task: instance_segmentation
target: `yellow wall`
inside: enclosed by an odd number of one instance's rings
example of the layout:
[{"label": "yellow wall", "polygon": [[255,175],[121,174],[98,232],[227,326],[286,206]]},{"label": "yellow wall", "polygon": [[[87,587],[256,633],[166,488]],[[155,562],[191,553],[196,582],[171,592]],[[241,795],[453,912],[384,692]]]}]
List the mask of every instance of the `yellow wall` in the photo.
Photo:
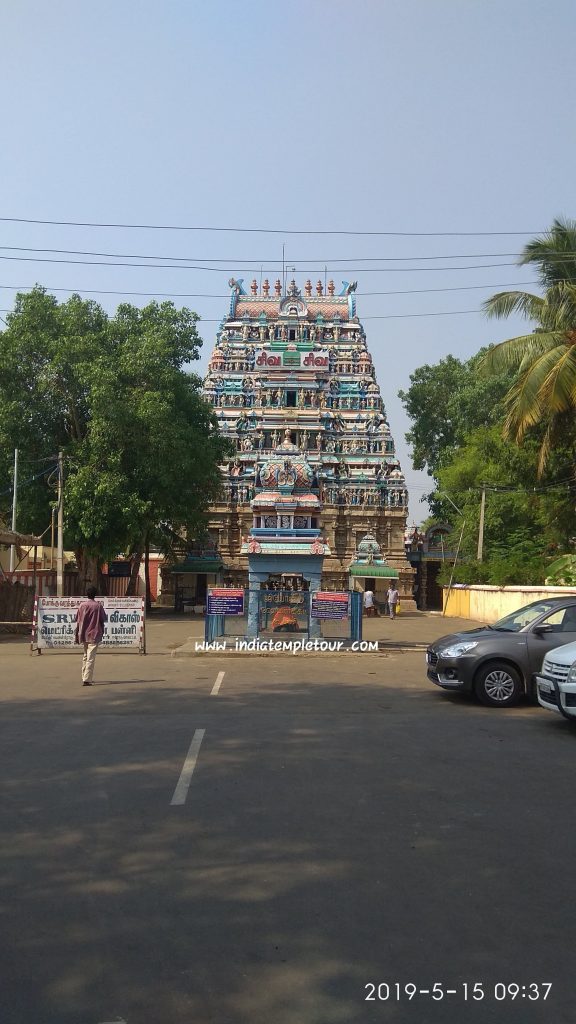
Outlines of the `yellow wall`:
[{"label": "yellow wall", "polygon": [[505,587],[501,588],[492,586],[456,586],[448,594],[448,588],[444,588],[444,614],[453,617],[460,617],[482,622],[491,623],[508,614],[530,603],[550,597],[561,597],[565,595],[576,595],[576,588],[564,587]]},{"label": "yellow wall", "polygon": [[468,590],[464,588],[452,589],[449,594],[447,588],[444,588],[444,614],[455,617],[470,618],[470,594]]}]

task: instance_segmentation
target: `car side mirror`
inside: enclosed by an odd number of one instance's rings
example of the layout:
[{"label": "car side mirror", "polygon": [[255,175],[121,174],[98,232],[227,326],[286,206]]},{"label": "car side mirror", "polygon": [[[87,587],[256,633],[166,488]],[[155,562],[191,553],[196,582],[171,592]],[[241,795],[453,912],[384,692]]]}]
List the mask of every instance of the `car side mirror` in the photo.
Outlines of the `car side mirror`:
[{"label": "car side mirror", "polygon": [[548,634],[554,632],[554,627],[550,624],[546,623],[535,626],[532,632],[537,635],[541,635]]}]

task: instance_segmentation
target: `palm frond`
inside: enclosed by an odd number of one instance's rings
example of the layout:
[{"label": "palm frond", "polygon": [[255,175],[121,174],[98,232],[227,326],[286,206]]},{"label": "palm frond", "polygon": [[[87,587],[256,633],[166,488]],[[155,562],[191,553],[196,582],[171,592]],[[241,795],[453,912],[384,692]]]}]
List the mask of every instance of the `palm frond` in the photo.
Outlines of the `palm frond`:
[{"label": "palm frond", "polygon": [[542,285],[547,288],[560,281],[565,280],[576,282],[576,222],[568,219],[555,218],[549,231],[527,243],[519,260],[520,265],[532,264],[537,267]]},{"label": "palm frond", "polygon": [[574,348],[570,347],[560,354],[543,383],[541,390],[542,399],[553,416],[571,409],[576,405],[576,352]]},{"label": "palm frond", "polygon": [[576,332],[576,284],[566,281],[557,283],[547,291],[547,309],[549,316],[553,315],[555,327],[564,330],[569,334]]},{"label": "palm frond", "polygon": [[546,300],[541,297],[523,291],[500,292],[492,296],[483,303],[482,308],[487,318],[506,318],[514,313],[518,313],[527,319],[534,320],[539,320]]},{"label": "palm frond", "polygon": [[563,343],[564,337],[563,333],[538,331],[531,334],[509,339],[493,346],[488,350],[479,364],[479,371],[483,373],[492,373],[522,366],[539,357],[546,352],[556,348]]},{"label": "palm frond", "polygon": [[556,365],[566,351],[565,346],[557,346],[556,348],[541,354],[539,358],[529,362],[521,372],[519,377],[505,397],[505,403],[508,413],[505,423],[505,433],[519,442],[529,428],[540,422],[546,414],[547,409],[546,398],[546,385]]}]

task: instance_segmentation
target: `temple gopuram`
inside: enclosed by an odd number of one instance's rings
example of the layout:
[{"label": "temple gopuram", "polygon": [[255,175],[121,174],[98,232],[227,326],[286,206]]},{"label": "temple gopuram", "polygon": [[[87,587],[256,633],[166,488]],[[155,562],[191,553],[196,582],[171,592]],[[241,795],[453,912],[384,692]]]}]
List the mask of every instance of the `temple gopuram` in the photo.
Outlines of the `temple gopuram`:
[{"label": "temple gopuram", "polygon": [[[338,294],[332,280],[327,284],[306,282],[302,293],[293,279],[286,287],[253,281],[248,293],[240,280],[232,280],[229,313],[220,325],[203,391],[215,410],[221,431],[234,445],[235,455],[224,468],[223,499],[210,510],[209,532],[222,563],[221,580],[229,586],[249,586],[249,557],[266,548],[268,576],[274,575],[270,559],[292,550],[323,552],[317,584],[324,590],[385,589],[391,577],[397,578],[405,606],[412,607],[413,570],[406,559],[404,540],[408,495],[363,329],[356,312],[356,285],[344,281]],[[358,550],[366,534],[372,538],[382,558],[358,561]],[[280,558],[277,575],[283,586],[307,586],[295,578],[286,583],[291,571]]]}]

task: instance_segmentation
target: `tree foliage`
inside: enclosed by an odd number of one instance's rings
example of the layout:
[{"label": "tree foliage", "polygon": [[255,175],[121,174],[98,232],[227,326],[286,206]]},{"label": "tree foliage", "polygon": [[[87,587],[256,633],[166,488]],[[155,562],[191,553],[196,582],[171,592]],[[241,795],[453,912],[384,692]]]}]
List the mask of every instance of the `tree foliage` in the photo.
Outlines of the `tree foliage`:
[{"label": "tree foliage", "polygon": [[[414,424],[406,438],[412,444],[415,469],[426,467],[435,480],[435,488],[428,498],[434,519],[453,525],[452,544],[454,551],[461,537],[461,561],[454,578],[462,582],[487,582],[500,585],[544,582],[552,556],[570,549],[571,538],[576,532],[574,477],[574,426],[568,425],[551,453],[543,473],[538,477],[539,455],[546,425],[536,426],[520,445],[503,434],[506,397],[515,383],[517,372],[511,365],[497,375],[486,375],[478,371],[487,357],[486,348],[466,363],[449,356],[435,365],[419,367],[411,377],[411,388],[401,396]],[[482,486],[487,484],[483,562],[476,562]],[[452,569],[447,566],[440,581],[448,582]]]},{"label": "tree foliage", "polygon": [[512,384],[512,374],[508,373],[497,378],[479,375],[478,368],[486,351],[482,351],[467,361],[462,361],[451,355],[432,365],[426,364],[415,371],[410,377],[410,389],[398,393],[413,424],[405,437],[411,447],[414,469],[426,469],[430,475],[435,475],[464,442],[469,432],[476,427],[491,425],[502,416],[501,401]]},{"label": "tree foliage", "polygon": [[[0,344],[0,456],[4,480],[8,478],[13,449],[18,447],[30,467],[63,449],[65,456],[66,545],[102,560],[135,548],[166,524],[172,531],[193,533],[202,528],[206,506],[220,492],[219,464],[229,451],[219,432],[212,410],[202,397],[200,379],[182,368],[198,357],[201,341],[196,331],[197,315],[186,309],[176,309],[172,303],[151,303],[141,310],[125,303],[110,318],[99,305],[75,295],[62,305],[39,286],[30,293],[19,295]],[[18,521],[23,529],[42,531],[49,520],[49,504],[54,495],[44,480],[23,489]]]},{"label": "tree foliage", "polygon": [[520,443],[528,430],[546,423],[540,447],[539,472],[543,472],[555,441],[561,434],[576,405],[576,222],[556,219],[547,234],[529,241],[518,263],[533,266],[545,295],[541,296],[518,291],[498,293],[486,301],[484,308],[489,317],[505,318],[516,312],[535,323],[536,327],[531,333],[510,339],[490,348],[482,362],[483,371],[493,373],[512,368],[518,371],[517,378],[505,397],[506,417],[504,423],[505,435]]},{"label": "tree foliage", "polygon": [[[487,428],[482,427],[472,431],[450,462],[438,472],[437,515],[453,524],[453,542],[455,546],[464,523],[461,549],[462,563],[455,575],[456,580],[472,583],[515,584],[544,583],[551,559],[560,552],[568,550],[576,525],[575,503],[576,493],[572,477],[573,450],[570,444],[556,448],[545,477],[537,481],[539,439],[529,439],[520,448],[502,438],[501,424]],[[476,561],[480,519],[481,490],[487,484],[484,529],[484,551],[482,564]],[[449,494],[462,513],[459,517],[443,494]]]}]

